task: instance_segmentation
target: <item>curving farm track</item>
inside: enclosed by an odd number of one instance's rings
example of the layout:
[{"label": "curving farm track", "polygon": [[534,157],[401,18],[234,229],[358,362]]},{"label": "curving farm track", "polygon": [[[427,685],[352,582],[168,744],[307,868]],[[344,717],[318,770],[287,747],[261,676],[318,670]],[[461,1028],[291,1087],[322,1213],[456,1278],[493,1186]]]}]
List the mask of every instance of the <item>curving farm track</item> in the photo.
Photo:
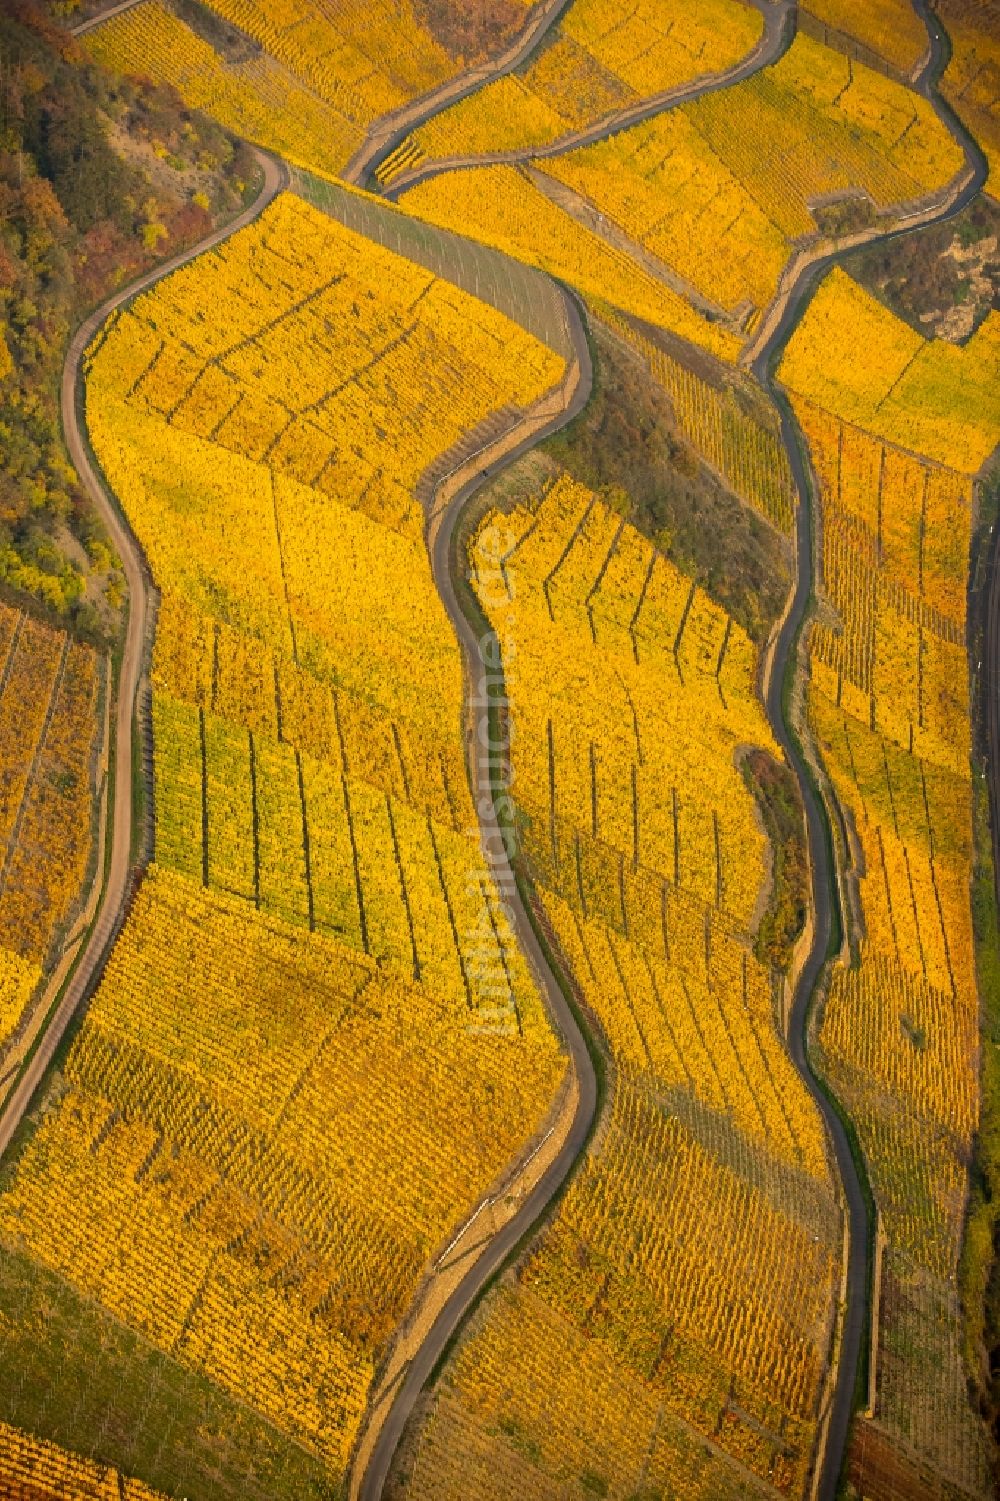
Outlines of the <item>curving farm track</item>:
[{"label": "curving farm track", "polygon": [[[264,175],[261,190],[254,202],[235,219],[115,294],[85,320],[72,339],[64,362],[61,386],[61,416],[69,455],[123,562],[128,590],[128,616],[116,691],[112,817],[106,880],[91,932],[42,1037],[0,1112],[0,1155],[5,1150],[30,1104],[73,1015],[100,972],[118,929],[128,893],[132,848],[135,705],[144,658],[150,591],[149,577],[139,544],[98,474],[80,424],[78,400],[83,354],[105,320],[127,301],[253,221],[289,181],[284,164],[260,151],[256,153]],[[94,879],[101,883],[105,872],[97,870]]]},{"label": "curving farm track", "polygon": [[985,603],[983,607],[984,633],[983,673],[981,687],[981,712],[986,736],[993,857],[997,899],[1000,904],[1000,527],[994,525],[989,557]]},{"label": "curving farm track", "polygon": [[531,11],[526,25],[502,55],[462,72],[431,91],[372,123],[361,146],[347,164],[342,175],[345,181],[363,187],[368,177],[393,150],[415,129],[446,108],[468,97],[490,82],[516,69],[530,54],[559,19],[571,0],[543,0]]},{"label": "curving farm track", "polygon": [[72,35],[79,37],[94,29],[106,21],[132,8],[140,2],[140,0],[118,0],[118,2],[70,28]]}]

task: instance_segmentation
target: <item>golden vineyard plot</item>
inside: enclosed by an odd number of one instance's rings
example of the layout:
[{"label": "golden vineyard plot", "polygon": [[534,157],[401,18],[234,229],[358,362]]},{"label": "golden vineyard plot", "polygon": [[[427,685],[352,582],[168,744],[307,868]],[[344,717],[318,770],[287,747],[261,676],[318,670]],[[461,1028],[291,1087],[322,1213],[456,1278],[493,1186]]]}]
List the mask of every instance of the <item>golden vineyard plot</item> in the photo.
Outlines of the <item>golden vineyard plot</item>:
[{"label": "golden vineyard plot", "polygon": [[[784,269],[799,248],[832,229],[855,229],[929,199],[961,171],[962,155],[925,99],[800,32],[783,58],[731,88],[710,93],[594,142],[537,159],[527,183],[512,167],[482,166],[445,173],[416,184],[401,196],[408,209],[435,222],[474,233],[523,255],[528,242],[533,255],[576,282],[570,267],[581,262],[580,238],[597,230],[606,256],[616,253],[633,264],[633,275],[659,282],[661,302],[689,300],[684,322],[673,309],[650,315],[608,281],[603,297],[731,360],[775,295]],[[535,235],[520,229],[517,206],[527,195],[541,199],[559,234]],[[458,108],[471,112],[477,95]]]},{"label": "golden vineyard plot", "polygon": [[[303,166],[333,176],[342,172],[374,120],[444,83],[460,71],[464,59],[444,46],[411,5],[390,0],[341,0],[334,6],[311,0],[212,0],[205,15],[197,5],[176,11],[162,0],[144,0],[140,4],[110,11],[108,19],[86,34],[85,45],[95,58],[112,69],[175,86],[188,106],[209,111],[231,130]],[[503,29],[512,34],[524,21],[522,0],[510,0]]]},{"label": "golden vineyard plot", "polygon": [[919,201],[946,184],[963,166],[960,152],[925,100],[800,33],[783,59],[732,89],[712,94],[599,143],[540,163],[545,173],[584,198],[706,297],[714,298],[725,311],[751,324],[773,297],[783,269],[798,244],[818,231],[824,207],[847,194],[863,223],[875,211]]},{"label": "golden vineyard plot", "polygon": [[694,9],[679,0],[640,0],[625,12],[608,0],[574,0],[529,66],[494,81],[420,127],[378,170],[379,180],[386,184],[401,172],[427,160],[478,155],[542,145],[586,127],[641,100],[729,69],[752,51],[764,28],[760,14],[742,0],[708,0]]},{"label": "golden vineyard plot", "polygon": [[970,1403],[962,1347],[962,1312],[957,1291],[973,1143],[980,1110],[979,1002],[969,886],[973,857],[969,680],[965,640],[968,555],[977,502],[976,475],[1000,439],[996,377],[1000,320],[994,312],[963,347],[923,339],[837,269],[823,281],[779,368],[806,436],[819,487],[821,584],[829,614],[811,631],[808,706],[815,737],[848,825],[846,861],[852,963],[835,969],[819,1036],[825,1070],[856,1125],[871,1177],[885,1248],[881,1264],[875,1424],[962,1494],[987,1495],[990,1485],[984,1434]]},{"label": "golden vineyard plot", "polygon": [[514,414],[559,380],[563,361],[490,308],[286,196],[253,226],[136,301],[104,330],[88,357],[87,418],[94,449],[148,557],[161,597],[153,666],[155,857],[65,1068],[66,1095],[25,1151],[0,1206],[0,1236],[35,1263],[321,1459],[334,1482],[343,1475],[375,1367],[435,1251],[539,1130],[566,1066],[478,845],[460,738],[461,679],[458,649],[432,583],[414,488],[434,458],[477,423]]},{"label": "golden vineyard plot", "polygon": [[58,963],[68,943],[83,932],[84,884],[95,863],[96,794],[104,773],[98,762],[103,735],[99,712],[105,690],[103,661],[94,649],[0,603],[0,845],[5,850],[0,867],[0,1075],[6,1076],[5,1055],[31,1013],[31,1001],[44,991],[43,981]]},{"label": "golden vineyard plot", "polygon": [[806,1494],[829,1360],[840,1261],[840,1229],[821,1121],[784,1051],[777,1004],[781,981],[752,951],[768,855],[739,763],[749,745],[776,750],[754,692],[756,651],[741,628],[631,526],[564,473],[527,504],[486,515],[471,545],[472,580],[506,651],[512,724],[512,791],[541,910],[609,1059],[607,1114],[552,1223],[479,1311],[398,1468],[399,1492],[413,1498],[487,1498],[503,1492],[536,1496],[680,1494],[707,1498]]}]

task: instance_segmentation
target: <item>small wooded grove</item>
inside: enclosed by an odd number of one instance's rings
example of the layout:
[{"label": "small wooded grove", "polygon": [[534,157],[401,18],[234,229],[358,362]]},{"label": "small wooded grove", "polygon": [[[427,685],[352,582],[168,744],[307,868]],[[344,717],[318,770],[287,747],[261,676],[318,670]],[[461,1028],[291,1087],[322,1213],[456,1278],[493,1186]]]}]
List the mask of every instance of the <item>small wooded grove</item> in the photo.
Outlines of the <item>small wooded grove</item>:
[{"label": "small wooded grove", "polygon": [[87,309],[153,259],[203,235],[217,217],[236,210],[253,174],[253,158],[217,125],[185,108],[173,89],[114,77],[98,68],[63,29],[58,29],[34,6],[14,0],[0,13],[0,590],[30,596],[43,611],[91,638],[111,630],[120,591],[105,538],[66,458],[59,427],[58,388],[68,335]]}]

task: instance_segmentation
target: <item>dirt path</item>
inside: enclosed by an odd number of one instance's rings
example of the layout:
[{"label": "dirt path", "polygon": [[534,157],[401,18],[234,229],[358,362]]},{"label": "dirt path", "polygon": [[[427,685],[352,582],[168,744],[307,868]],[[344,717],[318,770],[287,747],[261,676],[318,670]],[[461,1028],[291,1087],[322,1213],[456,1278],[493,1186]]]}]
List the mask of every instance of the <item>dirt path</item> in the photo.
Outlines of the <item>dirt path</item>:
[{"label": "dirt path", "polygon": [[[78,408],[83,354],[101,326],[116,308],[253,221],[288,182],[287,168],[272,157],[256,151],[263,173],[262,189],[253,204],[232,221],[122,289],[88,317],[72,338],[64,362],[61,387],[61,415],[68,452],[83,485],[93,502],[122,561],[128,590],[128,616],[116,694],[110,844],[107,873],[93,926],[66,987],[34,1051],[0,1111],[0,1154],[5,1150],[25,1114],[72,1017],[99,974],[121,923],[132,874],[133,774],[134,711],[145,651],[151,583],[141,550],[119,508],[100,479],[83,432]],[[94,877],[99,887],[105,874],[100,865]]]},{"label": "dirt path", "polygon": [[703,76],[676,86],[610,114],[591,124],[547,144],[475,156],[454,157],[427,162],[398,176],[382,191],[393,202],[402,193],[420,183],[447,172],[489,165],[515,165],[552,157],[595,143],[663,112],[738,83],[777,61],[789,47],[794,34],[795,0],[749,0],[764,15],[764,31],[754,49],[742,60],[720,74]]}]

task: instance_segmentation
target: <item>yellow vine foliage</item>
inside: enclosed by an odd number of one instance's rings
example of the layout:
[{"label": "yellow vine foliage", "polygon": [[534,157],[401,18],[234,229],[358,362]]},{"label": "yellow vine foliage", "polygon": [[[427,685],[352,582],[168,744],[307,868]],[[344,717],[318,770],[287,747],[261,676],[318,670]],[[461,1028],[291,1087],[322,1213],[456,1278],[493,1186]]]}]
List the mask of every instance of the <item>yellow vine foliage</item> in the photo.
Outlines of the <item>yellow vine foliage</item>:
[{"label": "yellow vine foliage", "polygon": [[[547,144],[568,130],[567,121],[546,95],[534,88],[520,74],[505,74],[421,126],[407,139],[418,160],[474,157]],[[404,167],[415,164],[404,156],[393,162],[388,159],[378,174],[382,182],[389,183]],[[546,70],[551,72],[555,64],[549,59]]]},{"label": "yellow vine foliage", "polygon": [[[463,434],[497,413],[529,404],[562,373],[562,361],[493,309],[330,220],[297,198],[281,197],[254,226],[181,271],[118,317],[90,352],[87,419],[109,478],[124,502],[159,582],[204,613],[257,638],[319,678],[383,703],[445,745],[454,737],[460,713],[460,671],[451,631],[430,579],[416,488],[433,461]],[[419,661],[420,673],[398,671],[401,659]]]},{"label": "yellow vine foliage", "polygon": [[577,221],[548,198],[524,173],[512,167],[491,166],[443,174],[406,192],[400,200],[406,211],[441,227],[468,234],[520,260],[539,266],[583,293],[679,335],[727,361],[734,362],[741,346],[738,337],[721,322],[713,322],[696,311],[686,299]]},{"label": "yellow vine foliage", "polygon": [[[995,448],[1000,424],[1000,394],[996,374],[1000,358],[1000,314],[991,313],[964,347],[927,339],[904,324],[841,269],[836,268],[822,281],[788,347],[778,374],[788,388],[815,405],[893,444],[926,457],[935,464],[969,476],[976,473]],[[858,347],[870,351],[870,358],[857,359]]]},{"label": "yellow vine foliage", "polygon": [[928,46],[927,32],[909,0],[806,0],[805,10],[829,28],[859,42],[902,71],[908,71],[921,59]]},{"label": "yellow vine foliage", "polygon": [[338,175],[363,140],[367,127],[375,120],[452,77],[461,66],[421,25],[411,5],[385,0],[343,0],[334,7],[307,0],[212,0],[212,9],[238,29],[229,46],[214,47],[160,0],[144,0],[85,34],[85,45],[104,65],[176,86],[187,104],[213,114],[223,125],[301,166],[329,176]]},{"label": "yellow vine foliage", "polygon": [[102,331],[88,357],[87,417],[97,456],[145,549],[159,591],[152,702],[155,856],[64,1070],[69,1087],[0,1197],[0,1235],[317,1455],[340,1484],[376,1368],[432,1257],[538,1130],[566,1066],[480,843],[463,760],[459,650],[436,591],[420,527],[420,483],[443,450],[485,421],[501,425],[559,380],[563,361],[492,309],[291,198],[280,198],[256,223],[136,301]]},{"label": "yellow vine foliage", "polygon": [[[481,599],[502,638],[517,635],[510,695],[518,728],[513,753],[518,802],[533,809],[532,835],[542,849],[547,842],[562,863],[558,828],[578,829],[619,852],[635,866],[650,866],[748,927],[763,872],[763,840],[735,761],[742,743],[772,744],[765,720],[752,698],[755,651],[748,637],[694,583],[582,486],[562,475],[548,490],[533,513],[491,514],[481,528],[473,561]],[[665,693],[673,704],[669,718],[662,713]]]},{"label": "yellow vine foliage", "polygon": [[990,167],[991,191],[995,194],[997,173],[1000,168],[1000,126],[997,121],[998,79],[1000,75],[1000,38],[997,33],[995,11],[981,0],[941,0],[939,13],[945,25],[951,45],[951,56],[942,81],[942,91],[986,152]]},{"label": "yellow vine foliage", "polygon": [[21,1020],[41,978],[41,965],[36,961],[29,961],[10,949],[4,948],[0,950],[0,1045],[6,1042]]},{"label": "yellow vine foliage", "polygon": [[[609,0],[573,0],[551,39],[522,72],[502,76],[419,127],[408,140],[422,160],[472,156],[545,144],[591,124],[618,109],[693,80],[724,71],[752,51],[762,32],[762,18],[754,9],[735,0],[705,0],[694,10],[682,0],[640,0],[625,13]],[[413,162],[404,157],[395,164],[397,172]],[[392,167],[381,178],[392,181]]]},{"label": "yellow vine foliage", "polygon": [[[456,1204],[474,1199],[510,1159],[533,1115],[535,1087],[552,1085],[541,1019],[528,1017],[512,1071],[511,1040],[470,1030],[464,1005],[445,1005],[431,988],[402,984],[365,955],[259,915],[240,900],[202,891],[183,877],[152,867],[65,1070],[72,1091],[20,1164],[15,1183],[0,1202],[0,1231],[185,1363],[204,1371],[342,1469],[363,1407],[375,1357],[404,1311],[426,1258],[448,1229]],[[453,1149],[472,1132],[475,1153]]]},{"label": "yellow vine foliage", "polygon": [[309,89],[363,126],[446,80],[460,67],[419,21],[413,4],[389,0],[340,0],[333,6],[320,0],[211,0],[212,8],[257,41]]},{"label": "yellow vine foliage", "polygon": [[[711,299],[725,314],[737,314],[748,304],[760,308],[769,301],[789,253],[786,237],[748,190],[738,175],[705,139],[684,108],[672,110],[602,141],[538,163],[542,171],[579,195],[692,287],[700,296]],[[727,101],[738,89],[724,91]]]},{"label": "yellow vine foliage", "polygon": [[694,9],[678,0],[641,0],[625,14],[609,0],[574,0],[562,23],[562,33],[592,54],[601,66],[622,80],[639,98],[658,93],[693,78],[722,71],[751,51],[763,31],[762,18],[750,7],[727,0],[708,0]]},{"label": "yellow vine foliage", "polygon": [[0,850],[0,1047],[23,1017],[43,972],[49,969],[80,905],[82,889],[93,847],[100,663],[95,650],[13,608],[0,604],[0,765]]},{"label": "yellow vine foliage", "polygon": [[776,1025],[771,978],[749,953],[748,936],[763,875],[763,842],[736,763],[741,745],[773,745],[754,693],[755,649],[732,622],[628,524],[564,474],[533,503],[486,515],[470,545],[473,584],[503,647],[512,732],[510,786],[545,921],[610,1056],[608,1117],[549,1228],[482,1310],[420,1430],[404,1492],[412,1501],[493,1495],[500,1475],[512,1493],[556,1498],[585,1477],[593,1494],[632,1495],[653,1477],[673,1494],[745,1495],[747,1469],[787,1494],[804,1494],[834,1302],[839,1239],[820,1122],[791,1067]]},{"label": "yellow vine foliage", "polygon": [[[926,341],[900,323],[838,270],[823,283],[794,336],[779,373],[790,387],[820,488],[822,590],[840,620],[812,628],[809,710],[816,741],[849,824],[849,886],[856,893],[855,962],[835,970],[820,1034],[825,1070],[859,1130],[886,1239],[883,1285],[900,1290],[880,1306],[882,1345],[894,1353],[879,1365],[878,1416],[943,1477],[975,1495],[989,1490],[987,1446],[966,1391],[955,1283],[962,1246],[968,1170],[979,1113],[979,1009],[969,888],[973,857],[965,584],[976,494],[970,476],[1000,439],[994,314],[964,348]],[[934,1415],[915,1432],[910,1418],[915,1408]]]},{"label": "yellow vine foliage", "polygon": [[767,423],[756,412],[747,410],[734,388],[720,376],[714,383],[705,374],[680,360],[625,319],[613,313],[607,319],[618,334],[643,356],[653,377],[669,394],[678,426],[697,451],[733,491],[760,512],[782,532],[791,534],[797,497],[787,457],[774,421]]},{"label": "yellow vine foliage", "polygon": [[93,57],[108,68],[175,86],[187,105],[211,114],[230,130],[300,165],[331,176],[340,172],[363,138],[362,129],[331,102],[320,99],[275,60],[264,53],[230,63],[159,0],[145,0],[87,33],[83,42]]},{"label": "yellow vine foliage", "polygon": [[[777,1214],[769,1200],[711,1157],[676,1119],[664,1116],[626,1076],[617,1088],[601,1157],[588,1160],[570,1188],[559,1217],[513,1278],[505,1280],[459,1352],[419,1437],[405,1494],[413,1498],[494,1496],[497,1474],[522,1495],[559,1497],[587,1474],[610,1495],[628,1496],[651,1477],[677,1494],[733,1498],[747,1494],[800,1493],[808,1465],[809,1422],[795,1414],[808,1403],[817,1360],[816,1330],[826,1328],[830,1250]],[[769,1257],[770,1275],[760,1282],[761,1244],[770,1245],[782,1237],[788,1256]],[[770,1429],[783,1405],[783,1437],[777,1444]],[[782,1390],[785,1401],[773,1404],[763,1390]],[[665,1333],[661,1300],[670,1308],[669,1334]],[[746,1470],[767,1478],[754,1485]],[[712,1432],[712,1448],[699,1436]]]},{"label": "yellow vine foliage", "polygon": [[962,156],[926,101],[894,82],[843,57],[801,33],[778,63],[730,89],[710,94],[590,146],[539,162],[540,167],[585,199],[705,296],[732,313],[750,314],[769,303],[797,238],[817,231],[811,207],[815,200],[847,190],[862,191],[879,207],[908,202],[944,185],[962,167]]},{"label": "yellow vine foliage", "polygon": [[9,1501],[162,1501],[160,1494],[133,1478],[22,1431],[6,1423],[0,1423],[0,1482]]}]

